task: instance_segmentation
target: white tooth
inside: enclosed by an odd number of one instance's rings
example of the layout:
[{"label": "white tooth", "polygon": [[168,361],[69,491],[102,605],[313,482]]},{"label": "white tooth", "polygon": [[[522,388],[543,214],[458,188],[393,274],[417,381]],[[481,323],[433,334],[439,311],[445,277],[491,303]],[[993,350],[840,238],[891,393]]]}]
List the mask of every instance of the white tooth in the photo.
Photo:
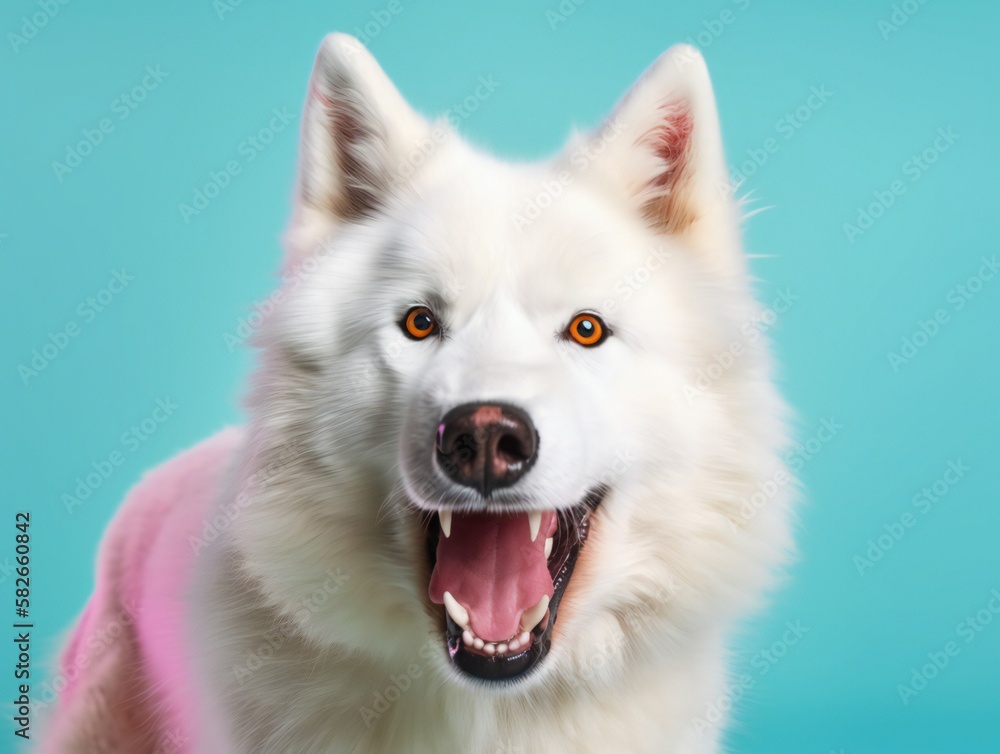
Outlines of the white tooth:
[{"label": "white tooth", "polygon": [[454,598],[448,591],[444,591],[444,604],[448,613],[457,624],[464,629],[468,629],[469,625],[469,617],[468,613]]},{"label": "white tooth", "polygon": [[552,550],[554,542],[554,537],[548,537],[545,542],[544,555],[546,559],[551,555]]},{"label": "white tooth", "polygon": [[472,634],[469,630],[465,630],[462,635],[463,641],[465,645],[470,646],[474,644],[474,638]]},{"label": "white tooth", "polygon": [[516,639],[514,639],[509,642],[508,648],[511,652],[516,651],[520,648],[520,642]]},{"label": "white tooth", "polygon": [[496,650],[498,654],[505,654],[508,649],[508,645],[505,643],[500,643]]},{"label": "white tooth", "polygon": [[530,633],[525,630],[518,638],[519,644],[523,646],[527,646],[530,638]]},{"label": "white tooth", "polygon": [[496,651],[496,645],[493,643],[486,643],[484,647],[484,651],[489,655],[493,655]]},{"label": "white tooth", "polygon": [[449,538],[451,533],[452,511],[449,509],[441,509],[439,512],[439,520],[442,532],[444,533],[445,538]]},{"label": "white tooth", "polygon": [[476,649],[483,649],[485,643],[480,637],[475,637],[473,644]]},{"label": "white tooth", "polygon": [[537,538],[540,527],[542,515],[541,511],[530,511],[528,515],[529,524],[530,528],[531,540],[533,543]]},{"label": "white tooth", "polygon": [[541,620],[548,608],[549,601],[549,597],[544,595],[535,606],[524,611],[520,623],[520,628],[524,631],[531,631]]}]

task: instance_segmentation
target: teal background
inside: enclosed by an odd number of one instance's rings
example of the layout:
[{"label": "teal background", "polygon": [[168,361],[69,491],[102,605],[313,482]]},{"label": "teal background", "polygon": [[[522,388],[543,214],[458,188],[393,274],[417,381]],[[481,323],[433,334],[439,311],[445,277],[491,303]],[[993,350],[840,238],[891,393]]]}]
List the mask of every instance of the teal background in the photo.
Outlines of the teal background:
[{"label": "teal background", "polygon": [[[577,6],[550,2],[477,4],[423,0],[292,4],[246,0],[221,16],[214,3],[70,2],[16,52],[10,38],[41,5],[17,0],[1,10],[0,248],[4,487],[0,563],[13,558],[13,511],[32,514],[34,662],[46,660],[91,589],[95,546],[122,496],[144,470],[241,417],[239,399],[253,356],[223,338],[273,286],[296,157],[298,116],[315,50],[324,32],[370,28],[368,44],[407,98],[427,114],[443,111],[473,93],[479,76],[492,75],[501,85],[460,127],[482,146],[521,159],[554,151],[573,125],[593,125],[661,50],[690,37],[703,50],[713,75],[731,166],[767,153],[738,191],[752,194],[745,236],[763,302],[788,289],[798,298],[772,328],[784,391],[797,410],[800,441],[816,437],[824,418],[842,427],[813,446],[799,472],[808,491],[799,529],[801,557],[767,611],[740,636],[734,669],[751,680],[739,697],[729,739],[732,751],[757,753],[1000,752],[1000,616],[988,611],[992,590],[1000,588],[998,421],[1000,275],[988,281],[956,311],[961,286],[998,250],[996,35],[1000,6],[990,2],[848,2],[813,4],[776,0],[623,3],[589,0]],[[186,223],[177,207],[234,158],[242,170],[202,212]],[[51,165],[107,116],[115,127],[73,172],[58,180]],[[962,651],[905,705],[897,689],[951,639]],[[71,320],[81,330],[45,369],[25,381],[18,368]],[[70,514],[62,497],[115,450],[122,463]],[[844,227],[898,179],[906,190],[852,243]],[[855,558],[908,511],[915,522],[862,576]],[[25,750],[9,731],[13,654],[1,639],[0,687],[5,704],[0,751]],[[122,268],[135,279],[88,323],[77,308]],[[889,356],[942,308],[949,318],[906,364],[891,366]],[[123,121],[114,101],[158,64],[167,75]],[[275,107],[297,117],[250,161],[242,141],[267,125]],[[970,469],[925,513],[913,500],[941,477],[950,460]],[[154,411],[157,399],[171,400],[177,408],[141,442],[122,437]],[[813,86],[832,93],[797,130],[782,119],[807,102]],[[958,624],[984,608],[982,630],[967,644]],[[4,572],[0,616],[13,615],[13,576]],[[782,641],[787,621],[808,630],[793,645]],[[959,136],[944,152],[933,146],[939,128]],[[936,159],[921,172],[910,159],[929,149]],[[887,31],[895,7],[907,22]]]}]

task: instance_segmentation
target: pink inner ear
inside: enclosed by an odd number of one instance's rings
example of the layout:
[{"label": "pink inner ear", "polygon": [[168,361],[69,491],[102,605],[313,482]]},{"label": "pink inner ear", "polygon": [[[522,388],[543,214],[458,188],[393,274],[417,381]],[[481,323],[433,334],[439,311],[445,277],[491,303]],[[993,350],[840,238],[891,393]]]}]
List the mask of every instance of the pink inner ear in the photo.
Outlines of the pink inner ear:
[{"label": "pink inner ear", "polygon": [[693,210],[683,202],[683,187],[688,179],[694,121],[690,106],[684,101],[669,101],[660,106],[662,117],[660,123],[648,134],[648,143],[661,163],[659,171],[650,182],[651,195],[644,205],[644,212],[648,220],[661,229],[675,233],[694,221]]},{"label": "pink inner ear", "polygon": [[651,144],[655,153],[663,162],[663,169],[652,181],[653,185],[660,188],[668,188],[680,178],[685,170],[689,156],[691,139],[694,124],[690,108],[685,102],[668,102],[659,107],[663,114],[661,124],[654,129],[651,135]]}]

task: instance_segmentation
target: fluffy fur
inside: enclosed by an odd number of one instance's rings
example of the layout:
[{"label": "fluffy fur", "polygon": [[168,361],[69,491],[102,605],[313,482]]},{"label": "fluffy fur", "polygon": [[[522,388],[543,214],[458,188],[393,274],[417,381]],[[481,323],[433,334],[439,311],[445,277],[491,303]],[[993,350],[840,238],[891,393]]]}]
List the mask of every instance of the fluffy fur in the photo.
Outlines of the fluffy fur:
[{"label": "fluffy fur", "polygon": [[[303,119],[300,164],[284,279],[275,311],[257,333],[262,356],[250,393],[248,427],[215,439],[165,466],[135,491],[104,540],[99,590],[76,636],[85,635],[97,609],[108,619],[132,588],[112,575],[124,549],[134,552],[128,566],[152,574],[168,568],[177,577],[141,582],[133,598],[144,607],[112,649],[103,649],[104,671],[86,674],[61,699],[52,734],[53,751],[330,752],[717,752],[718,731],[705,714],[724,694],[726,637],[735,620],[752,608],[788,549],[791,484],[781,463],[785,410],[772,385],[766,343],[752,326],[756,311],[738,235],[738,210],[728,186],[714,99],[704,62],[693,47],[676,46],[653,63],[594,134],[575,137],[559,156],[537,165],[508,164],[474,150],[443,123],[429,123],[407,105],[365,49],[349,36],[332,35],[319,51]],[[530,412],[541,439],[539,459],[518,488],[540,507],[572,507],[598,482],[609,487],[560,608],[548,657],[522,682],[501,687],[474,682],[450,667],[442,639],[442,609],[427,599],[428,570],[418,509],[430,510],[458,494],[432,466],[428,437],[444,412],[469,401],[504,401]],[[580,310],[599,311],[614,331],[605,344],[586,350],[557,336]],[[414,303],[431,306],[446,325],[446,336],[432,343],[406,339],[397,321]],[[736,353],[727,367],[704,373],[720,353]]]}]

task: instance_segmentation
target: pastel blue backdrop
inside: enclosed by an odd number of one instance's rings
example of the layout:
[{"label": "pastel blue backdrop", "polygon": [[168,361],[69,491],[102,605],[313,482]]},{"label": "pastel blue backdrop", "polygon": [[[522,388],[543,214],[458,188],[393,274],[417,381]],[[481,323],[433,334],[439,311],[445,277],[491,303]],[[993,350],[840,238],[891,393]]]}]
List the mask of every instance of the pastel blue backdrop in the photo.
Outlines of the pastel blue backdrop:
[{"label": "pastel blue backdrop", "polygon": [[[89,593],[96,542],[125,492],[146,469],[242,416],[239,399],[253,355],[226,340],[273,284],[296,158],[298,116],[317,43],[331,29],[362,35],[407,98],[426,113],[442,112],[472,94],[481,75],[500,85],[460,122],[460,131],[483,146],[520,159],[555,150],[572,125],[594,125],[653,58],[673,42],[689,40],[704,50],[714,80],[731,169],[751,198],[745,235],[762,301],[787,300],[771,326],[783,389],[797,410],[801,449],[793,460],[808,491],[798,532],[802,556],[764,614],[747,627],[734,649],[737,684],[720,704],[736,706],[729,742],[733,751],[767,754],[1000,752],[1000,545],[998,409],[997,136],[996,36],[1000,6],[990,2],[919,0],[809,4],[785,0],[613,3],[607,0],[486,3],[377,0],[366,2],[68,2],[15,0],[1,11],[0,247],[4,485],[0,564],[13,560],[14,510],[32,512],[35,676]],[[24,750],[10,731],[13,655],[5,639],[0,674],[5,710],[0,751]],[[193,214],[181,208],[232,160],[240,169]],[[0,616],[13,616],[14,578],[4,569]]]}]

